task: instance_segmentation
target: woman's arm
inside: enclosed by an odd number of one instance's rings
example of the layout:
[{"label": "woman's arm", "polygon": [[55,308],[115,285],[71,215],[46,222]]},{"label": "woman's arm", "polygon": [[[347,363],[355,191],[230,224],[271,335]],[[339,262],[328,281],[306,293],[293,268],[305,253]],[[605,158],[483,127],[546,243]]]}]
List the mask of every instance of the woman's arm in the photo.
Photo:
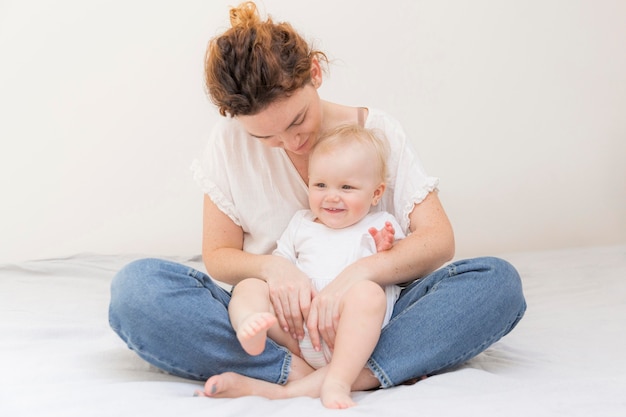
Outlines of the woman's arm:
[{"label": "woman's arm", "polygon": [[213,203],[211,199],[205,194],[204,196],[203,217],[202,258],[208,273],[215,279],[233,285],[245,278],[252,277],[259,277],[260,266],[264,261],[257,256],[243,252],[243,229],[237,225]]},{"label": "woman's arm", "polygon": [[359,275],[382,285],[397,284],[420,278],[434,271],[453,258],[455,250],[454,234],[450,222],[438,197],[437,191],[433,191],[421,202],[415,205],[409,216],[410,222],[410,234],[405,238],[397,242],[391,250],[378,253],[372,256],[361,259],[350,266],[341,274],[348,273],[352,275],[349,270],[353,267]]},{"label": "woman's arm", "polygon": [[339,301],[353,284],[361,280],[371,280],[382,285],[398,284],[422,277],[437,269],[454,257],[454,237],[451,225],[436,192],[431,192],[421,203],[415,205],[409,217],[411,234],[398,242],[390,249],[361,259],[348,266],[340,275],[323,289],[314,299],[307,324],[314,346],[319,346],[320,335],[332,348],[334,341],[334,334],[339,318]]},{"label": "woman's arm", "polygon": [[283,257],[270,255],[255,255],[243,251],[243,230],[216,206],[206,194],[204,197],[203,224],[202,255],[205,266],[209,275],[218,280],[229,284],[234,285],[243,279],[252,277],[261,279],[267,282],[270,292],[271,301],[280,324],[283,329],[290,332],[295,338],[304,336],[304,318],[308,316],[312,294],[311,280],[293,264]]}]

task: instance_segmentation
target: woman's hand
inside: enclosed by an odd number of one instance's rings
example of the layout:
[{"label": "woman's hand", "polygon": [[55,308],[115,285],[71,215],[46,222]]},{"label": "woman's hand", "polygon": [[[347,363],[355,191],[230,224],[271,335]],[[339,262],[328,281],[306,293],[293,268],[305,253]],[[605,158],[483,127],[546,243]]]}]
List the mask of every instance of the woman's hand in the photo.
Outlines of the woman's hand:
[{"label": "woman's hand", "polygon": [[313,299],[307,321],[307,327],[313,347],[317,350],[321,349],[321,340],[323,339],[330,348],[333,349],[338,325],[340,317],[341,303],[344,296],[355,282],[365,279],[365,274],[361,273],[357,262],[347,268],[331,282],[318,293]]},{"label": "woman's hand", "polygon": [[301,271],[291,262],[285,258],[278,256],[270,255],[266,265],[268,268],[264,274],[269,288],[270,299],[280,326],[284,331],[292,335],[294,339],[301,340],[304,336],[304,328],[305,322],[309,314],[312,299],[314,295],[314,289],[308,276]]}]

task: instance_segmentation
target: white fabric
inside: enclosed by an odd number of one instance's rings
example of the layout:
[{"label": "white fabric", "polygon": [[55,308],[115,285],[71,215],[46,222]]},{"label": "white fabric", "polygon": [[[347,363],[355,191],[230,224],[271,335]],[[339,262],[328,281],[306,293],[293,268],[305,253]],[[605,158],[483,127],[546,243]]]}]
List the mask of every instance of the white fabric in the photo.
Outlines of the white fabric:
[{"label": "white fabric", "polygon": [[[214,128],[202,157],[193,161],[192,168],[196,180],[206,195],[244,231],[244,250],[251,253],[264,254],[271,253],[280,235],[296,211],[308,208],[307,187],[282,149],[267,147],[247,133],[236,119],[222,118]],[[391,154],[388,162],[389,174],[385,195],[374,211],[388,211],[397,218],[404,232],[408,234],[408,216],[415,204],[420,202],[438,186],[438,178],[427,176],[403,129],[398,122],[379,110],[370,109],[364,126],[382,131],[390,142]]]},{"label": "white fabric", "polygon": [[[390,222],[395,230],[395,240],[403,239],[405,236],[395,218],[387,212],[370,213],[364,219],[349,227],[338,229],[333,229],[315,221],[315,215],[309,210],[299,210],[293,217],[278,242],[276,250],[272,253],[285,257],[293,263],[311,279],[317,291],[321,290],[327,285],[347,266],[359,259],[376,253],[376,246],[374,240],[367,230],[372,227],[381,230],[386,222]],[[305,360],[316,369],[328,364],[332,355],[330,349],[324,342],[321,351],[315,351],[307,333],[300,344],[301,351]],[[387,307],[382,326],[386,325],[391,317],[394,304],[400,294],[400,286],[390,285],[384,288],[387,299]]]},{"label": "white fabric", "polygon": [[[0,265],[0,415],[4,417],[118,417],[135,416],[238,417],[242,416],[305,417],[343,416],[348,417],[410,416],[553,417],[625,416],[626,407],[626,333],[626,244],[619,246],[512,254],[502,256],[520,269],[528,304],[527,314],[513,332],[455,371],[429,378],[414,385],[354,394],[358,407],[339,412],[324,409],[319,400],[305,397],[276,401],[255,397],[228,399],[193,398],[192,393],[203,385],[167,375],[154,369],[129,350],[109,327],[107,319],[110,281],[117,270],[138,256],[81,255],[72,258],[25,262],[13,265]],[[201,269],[202,262],[176,259]]]}]

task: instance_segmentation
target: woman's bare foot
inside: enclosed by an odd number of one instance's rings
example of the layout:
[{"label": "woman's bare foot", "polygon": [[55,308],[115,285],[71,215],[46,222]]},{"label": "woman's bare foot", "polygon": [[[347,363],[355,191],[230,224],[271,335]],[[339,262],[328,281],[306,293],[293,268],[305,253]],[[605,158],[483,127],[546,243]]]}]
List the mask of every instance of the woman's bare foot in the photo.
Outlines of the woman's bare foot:
[{"label": "woman's bare foot", "polygon": [[[326,373],[327,368],[323,368],[314,372],[305,373],[303,369],[298,379],[293,379],[294,375],[290,375],[287,385],[281,385],[252,378],[231,372],[228,372],[210,377],[206,382],[204,387],[204,391],[195,391],[194,396],[221,398],[236,398],[246,396],[260,396],[269,399],[281,399],[305,396],[316,398],[320,398],[320,387]],[[293,356],[292,365],[301,362],[307,367],[306,362],[300,358]]]},{"label": "woman's bare foot", "polygon": [[238,324],[236,334],[239,341],[243,349],[249,354],[255,356],[260,354],[264,351],[267,337],[267,332],[277,321],[276,317],[272,314],[268,312],[258,312],[248,316]]},{"label": "woman's bare foot", "polygon": [[286,398],[287,394],[284,386],[264,381],[251,378],[231,372],[226,372],[209,378],[205,384],[204,391],[196,391],[194,395],[199,396],[217,398],[237,398],[245,396],[261,396],[270,399],[279,399]]},{"label": "woman's bare foot", "polygon": [[351,388],[349,384],[347,385],[337,380],[326,378],[321,389],[321,400],[323,405],[328,408],[335,409],[344,409],[357,405],[352,399],[350,394]]}]

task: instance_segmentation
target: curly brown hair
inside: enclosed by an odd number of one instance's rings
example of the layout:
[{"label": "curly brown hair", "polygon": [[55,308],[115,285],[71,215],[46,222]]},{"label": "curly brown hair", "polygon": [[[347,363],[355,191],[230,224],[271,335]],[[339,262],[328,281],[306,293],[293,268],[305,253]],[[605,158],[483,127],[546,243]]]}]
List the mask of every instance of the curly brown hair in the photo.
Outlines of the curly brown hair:
[{"label": "curly brown hair", "polygon": [[222,116],[254,115],[276,100],[288,96],[311,81],[311,67],[313,58],[327,63],[326,55],[319,51],[313,50],[309,45],[293,28],[289,23],[274,23],[270,17],[262,21],[254,2],[248,1],[230,9],[231,28],[209,42],[205,57],[205,83],[210,97]]}]

